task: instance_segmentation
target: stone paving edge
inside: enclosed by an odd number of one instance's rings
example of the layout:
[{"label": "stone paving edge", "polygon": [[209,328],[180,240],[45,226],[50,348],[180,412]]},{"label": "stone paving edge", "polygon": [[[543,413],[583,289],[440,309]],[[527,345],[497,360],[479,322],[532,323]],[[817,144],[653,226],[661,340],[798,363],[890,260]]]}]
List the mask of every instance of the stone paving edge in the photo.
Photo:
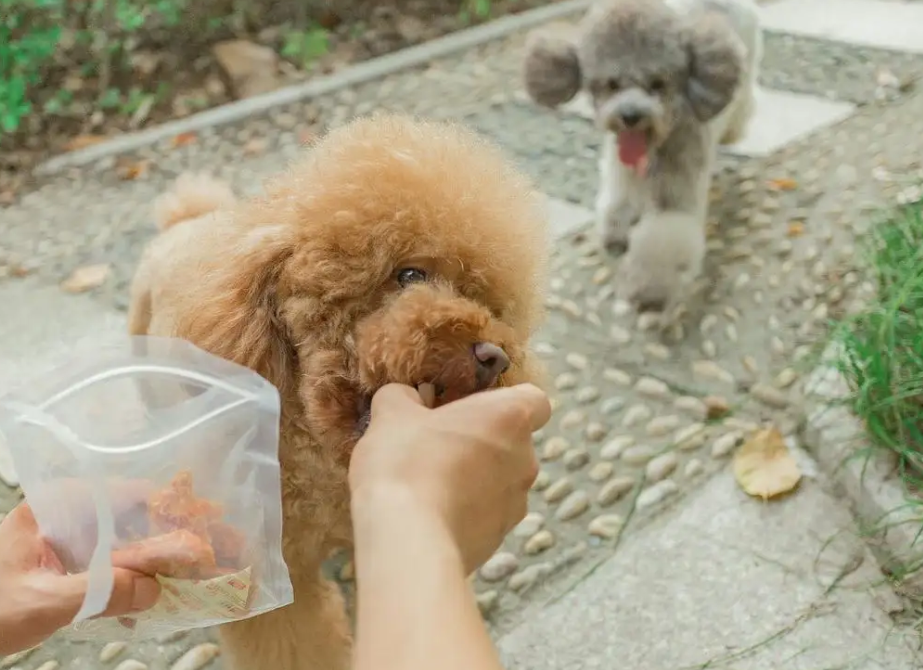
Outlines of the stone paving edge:
[{"label": "stone paving edge", "polygon": [[[909,565],[923,566],[923,515],[919,504],[911,504],[897,471],[898,465],[896,457],[871,443],[860,420],[843,402],[848,393],[847,381],[839,372],[828,364],[821,364],[806,379],[804,385],[807,412],[803,430],[803,440],[825,473],[853,505],[863,537],[882,565],[900,578],[900,590],[906,595],[923,598],[923,567],[908,574],[900,574]],[[825,360],[835,352],[829,346],[824,355]]]},{"label": "stone paving edge", "polygon": [[499,18],[482,25],[460,31],[353,65],[337,73],[279,89],[265,94],[219,106],[185,118],[169,122],[135,133],[124,134],[104,142],[53,157],[38,165],[33,172],[37,176],[52,176],[68,168],[83,166],[106,157],[130,152],[177,135],[236,122],[268,111],[277,107],[326,95],[341,89],[357,85],[503,38],[527,28],[582,12],[591,5],[593,0],[567,0],[558,3]]}]

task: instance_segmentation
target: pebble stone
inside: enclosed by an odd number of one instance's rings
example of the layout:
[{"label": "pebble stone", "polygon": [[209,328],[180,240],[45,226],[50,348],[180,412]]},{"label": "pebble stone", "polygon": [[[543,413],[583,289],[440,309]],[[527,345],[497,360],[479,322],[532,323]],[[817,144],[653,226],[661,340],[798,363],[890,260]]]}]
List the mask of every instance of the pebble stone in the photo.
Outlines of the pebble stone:
[{"label": "pebble stone", "polygon": [[647,480],[653,483],[663,480],[671,474],[677,467],[679,463],[678,459],[675,453],[669,452],[656,457],[649,462],[646,467],[645,472]]},{"label": "pebble stone", "polygon": [[0,669],[5,669],[16,665],[20,662],[24,660],[30,655],[38,649],[38,646],[10,654],[4,657],[0,658]]},{"label": "pebble stone", "polygon": [[712,457],[717,458],[722,458],[727,456],[733,451],[736,446],[742,442],[743,436],[738,432],[729,432],[716,439],[712,444],[711,453]]},{"label": "pebble stone", "polygon": [[203,667],[220,654],[220,649],[217,644],[211,643],[202,643],[190,649],[184,654],[171,666],[170,670],[198,670]]},{"label": "pebble stone", "polygon": [[544,493],[544,498],[547,503],[555,503],[562,500],[574,490],[573,482],[568,477],[562,477],[548,486]]},{"label": "pebble stone", "polygon": [[635,391],[641,395],[646,396],[651,398],[662,399],[669,397],[670,393],[670,389],[666,383],[660,380],[650,377],[640,377],[635,386]]},{"label": "pebble stone", "polygon": [[670,349],[664,345],[656,343],[649,343],[644,347],[645,352],[652,358],[662,361],[666,361],[670,359],[671,355]]},{"label": "pebble stone", "polygon": [[583,424],[586,419],[586,413],[582,410],[571,410],[564,415],[561,420],[560,423],[561,428],[565,430],[571,429]]},{"label": "pebble stone", "polygon": [[549,529],[542,529],[526,541],[523,547],[523,551],[528,555],[536,555],[545,551],[552,547],[556,542],[556,537]]},{"label": "pebble stone", "polygon": [[627,387],[631,385],[632,381],[631,375],[621,370],[614,368],[606,368],[603,372],[603,377],[607,380],[621,386]]},{"label": "pebble stone", "polygon": [[555,514],[555,518],[561,521],[567,521],[575,518],[583,514],[589,508],[590,502],[589,498],[586,492],[582,490],[576,490],[563,500]]},{"label": "pebble stone", "polygon": [[531,512],[527,514],[513,530],[512,532],[515,537],[526,538],[531,537],[541,529],[545,521],[545,517],[541,513],[535,512]]},{"label": "pebble stone", "polygon": [[678,485],[671,479],[665,479],[646,488],[639,494],[636,503],[637,509],[644,509],[655,505],[678,491]]},{"label": "pebble stone", "polygon": [[708,408],[704,402],[698,398],[693,396],[680,396],[675,399],[673,406],[676,409],[692,416],[700,420],[706,419],[708,415]]},{"label": "pebble stone", "polygon": [[593,466],[588,473],[588,477],[591,481],[599,483],[608,479],[614,473],[614,466],[611,462],[605,461],[600,461]]},{"label": "pebble stone", "polygon": [[491,557],[479,570],[480,577],[485,581],[490,582],[495,582],[503,580],[515,572],[519,564],[518,558],[513,554],[509,552],[498,552]]},{"label": "pebble stone", "polygon": [[618,325],[612,325],[610,329],[610,338],[615,344],[622,345],[627,345],[632,340],[632,335],[630,331]]},{"label": "pebble stone", "polygon": [[624,451],[635,443],[635,438],[630,435],[622,435],[612,439],[604,445],[600,451],[601,458],[608,460],[614,460],[620,457]]},{"label": "pebble stone", "polygon": [[146,664],[135,659],[127,659],[122,661],[117,665],[116,665],[114,670],[146,670],[149,668]]},{"label": "pebble stone", "polygon": [[588,531],[590,535],[604,539],[612,539],[618,536],[624,524],[624,518],[617,514],[603,514],[593,519],[588,526]]},{"label": "pebble stone", "polygon": [[660,449],[647,445],[634,445],[624,450],[621,457],[621,461],[628,465],[635,466],[640,466],[645,465],[659,454]]},{"label": "pebble stone", "polygon": [[536,477],[531,489],[538,492],[546,490],[551,485],[551,479],[549,473],[543,470],[540,470]]},{"label": "pebble stone", "polygon": [[637,404],[627,409],[622,420],[623,427],[630,428],[646,421],[650,419],[652,415],[651,409],[645,405]]},{"label": "pebble stone", "polygon": [[597,387],[591,386],[585,387],[578,390],[575,396],[578,402],[584,404],[590,403],[596,401],[601,395],[600,391]]},{"label": "pebble stone", "polygon": [[609,397],[602,402],[600,406],[600,412],[604,414],[614,414],[623,408],[625,404],[625,399],[618,397]]},{"label": "pebble stone", "polygon": [[711,419],[717,419],[727,415],[730,411],[730,404],[724,397],[718,396],[707,396],[702,400],[707,409],[707,413],[706,418]]},{"label": "pebble stone", "polygon": [[598,442],[605,438],[609,431],[608,427],[606,425],[599,422],[591,422],[586,426],[585,433],[587,439],[593,442]]},{"label": "pebble stone", "polygon": [[602,486],[597,495],[596,502],[601,506],[605,507],[613,504],[621,498],[635,486],[635,480],[627,476],[620,476],[612,479]]},{"label": "pebble stone", "polygon": [[515,592],[519,592],[532,587],[539,581],[551,573],[553,566],[549,563],[538,563],[529,566],[512,575],[507,583],[508,587]]},{"label": "pebble stone", "polygon": [[590,460],[590,456],[587,450],[581,446],[570,450],[564,454],[563,463],[568,470],[578,470],[587,464]]},{"label": "pebble stone", "polygon": [[497,590],[490,590],[476,595],[476,601],[480,612],[483,617],[487,616],[495,609],[499,599],[499,594]]},{"label": "pebble stone", "polygon": [[706,426],[702,423],[697,423],[678,429],[673,436],[673,442],[677,448],[683,451],[690,451],[699,447],[703,444],[706,438]]},{"label": "pebble stone", "polygon": [[554,385],[556,389],[562,391],[574,389],[578,384],[578,379],[576,375],[572,373],[566,372],[560,374],[555,378]]},{"label": "pebble stone", "polygon": [[571,352],[566,355],[565,359],[566,363],[575,369],[581,371],[586,370],[589,364],[588,358],[582,354],[574,352]]},{"label": "pebble stone", "polygon": [[777,375],[774,381],[776,386],[781,389],[788,389],[798,378],[798,374],[793,368],[785,368]]},{"label": "pebble stone", "polygon": [[693,458],[689,461],[684,468],[683,476],[689,479],[696,477],[704,471],[704,464],[698,459]]},{"label": "pebble stone", "polygon": [[60,667],[60,663],[56,660],[53,659],[46,661],[36,668],[36,670],[56,670]]},{"label": "pebble stone", "polygon": [[694,375],[707,379],[728,383],[733,383],[734,379],[733,375],[721,367],[716,362],[709,360],[697,361],[692,364],[692,370]]},{"label": "pebble stone", "polygon": [[566,453],[571,448],[569,442],[564,437],[556,436],[547,440],[543,446],[541,457],[543,461],[551,461],[556,460]]},{"label": "pebble stone", "polygon": [[127,643],[118,641],[116,642],[111,642],[105,645],[100,652],[99,659],[102,663],[107,663],[113,660],[127,648]]},{"label": "pebble stone", "polygon": [[789,404],[789,399],[783,392],[767,384],[757,383],[750,390],[750,395],[759,402],[772,408],[779,409],[785,409]]},{"label": "pebble stone", "polygon": [[658,437],[663,436],[675,430],[681,425],[682,421],[681,417],[674,415],[666,415],[653,418],[646,426],[645,431],[650,437]]}]

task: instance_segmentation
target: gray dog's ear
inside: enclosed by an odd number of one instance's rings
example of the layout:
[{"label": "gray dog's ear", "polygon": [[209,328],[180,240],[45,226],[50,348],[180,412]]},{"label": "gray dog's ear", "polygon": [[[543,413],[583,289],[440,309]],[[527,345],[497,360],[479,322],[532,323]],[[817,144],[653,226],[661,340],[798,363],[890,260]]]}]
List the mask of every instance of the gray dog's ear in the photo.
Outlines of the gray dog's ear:
[{"label": "gray dog's ear", "polygon": [[526,54],[523,66],[523,74],[526,91],[532,100],[541,105],[549,107],[555,107],[572,99],[580,89],[582,81],[581,71],[575,44],[567,37],[544,31],[540,32],[536,31],[529,35],[526,46]]},{"label": "gray dog's ear", "polygon": [[688,47],[690,55],[690,69],[687,87],[687,97],[697,118],[704,123],[721,113],[731,101],[741,81],[745,64],[745,47],[722,16],[714,13],[705,13],[696,19],[688,31]]}]

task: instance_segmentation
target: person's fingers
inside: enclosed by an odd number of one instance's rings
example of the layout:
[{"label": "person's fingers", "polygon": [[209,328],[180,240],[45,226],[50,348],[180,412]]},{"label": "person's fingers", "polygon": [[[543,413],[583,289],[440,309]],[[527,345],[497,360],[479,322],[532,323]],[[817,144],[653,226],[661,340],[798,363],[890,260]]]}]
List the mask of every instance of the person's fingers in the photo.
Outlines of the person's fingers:
[{"label": "person's fingers", "polygon": [[[88,575],[84,573],[71,575],[55,575],[47,573],[37,577],[34,587],[36,609],[41,612],[43,623],[52,631],[70,624],[81,608],[88,589]],[[107,608],[98,616],[115,616],[132,614],[148,609],[156,603],[160,596],[161,588],[158,582],[152,577],[116,567],[113,571],[113,587]]]},{"label": "person's fingers", "polygon": [[416,405],[421,407],[425,407],[423,400],[417,390],[410,386],[393,383],[382,387],[373,395],[371,406],[371,420],[374,422],[376,416],[386,412],[394,411]]},{"label": "person's fingers", "polygon": [[551,406],[547,394],[537,387],[531,384],[526,383],[513,386],[497,388],[474,394],[447,406],[460,408],[464,402],[468,406],[481,405],[489,412],[515,412],[522,413],[527,424],[533,432],[541,428],[551,419]]},{"label": "person's fingers", "polygon": [[4,549],[1,563],[8,566],[29,567],[37,560],[35,556],[41,542],[38,525],[31,509],[26,502],[21,502],[9,512],[0,524],[0,544]]}]

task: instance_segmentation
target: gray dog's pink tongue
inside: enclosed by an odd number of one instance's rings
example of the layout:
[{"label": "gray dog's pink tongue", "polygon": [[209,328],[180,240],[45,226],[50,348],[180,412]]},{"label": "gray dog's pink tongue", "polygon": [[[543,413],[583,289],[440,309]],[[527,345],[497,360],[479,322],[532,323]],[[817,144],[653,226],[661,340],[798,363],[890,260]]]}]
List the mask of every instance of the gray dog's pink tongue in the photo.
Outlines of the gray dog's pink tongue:
[{"label": "gray dog's pink tongue", "polygon": [[647,138],[645,132],[637,131],[630,131],[626,130],[619,133],[617,139],[620,161],[625,165],[635,170],[639,175],[643,176],[646,172],[648,160],[647,157]]}]

